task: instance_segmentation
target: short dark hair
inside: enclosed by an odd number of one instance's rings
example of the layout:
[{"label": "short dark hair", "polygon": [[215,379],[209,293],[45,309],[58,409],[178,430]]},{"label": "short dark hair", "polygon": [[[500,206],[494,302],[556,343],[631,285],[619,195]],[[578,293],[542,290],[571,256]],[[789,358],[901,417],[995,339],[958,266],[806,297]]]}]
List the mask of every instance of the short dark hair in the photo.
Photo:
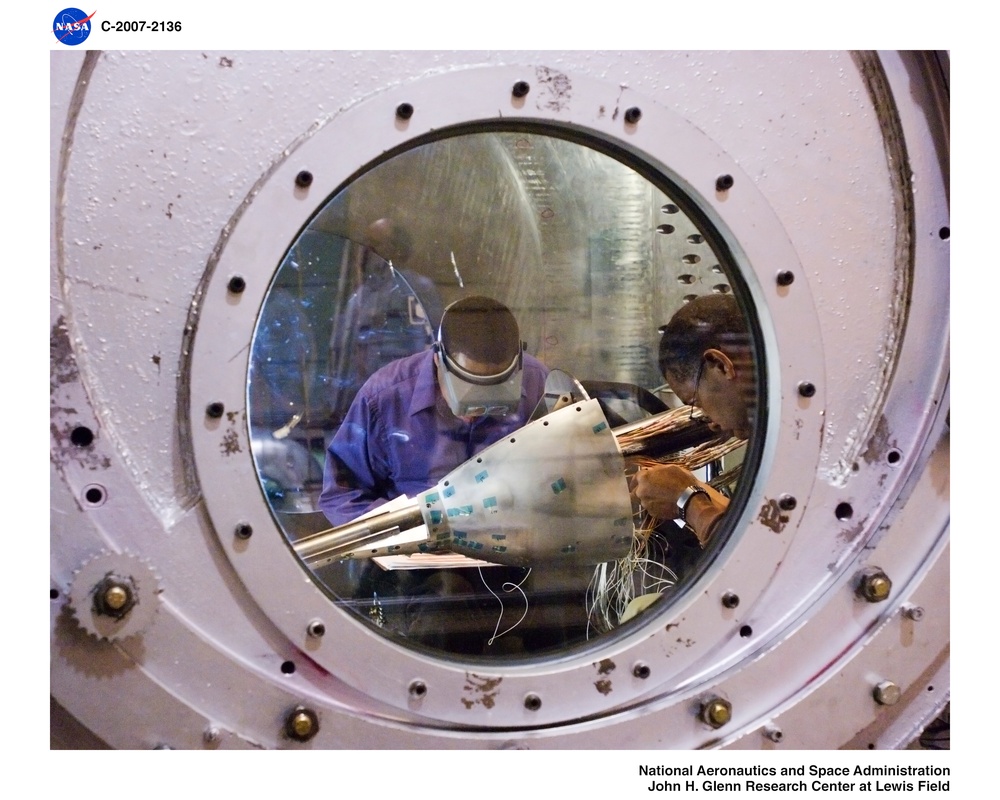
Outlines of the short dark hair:
[{"label": "short dark hair", "polygon": [[510,309],[495,299],[483,296],[470,296],[450,304],[443,313],[439,330],[438,343],[451,360],[461,354],[476,360],[502,369],[511,364],[520,353],[522,348],[517,321]]},{"label": "short dark hair", "polygon": [[733,295],[714,294],[694,298],[681,307],[666,325],[660,328],[661,337],[659,347],[658,363],[661,374],[689,382],[694,381],[705,350],[714,348],[728,354],[738,347],[745,348],[749,345],[748,325]]}]

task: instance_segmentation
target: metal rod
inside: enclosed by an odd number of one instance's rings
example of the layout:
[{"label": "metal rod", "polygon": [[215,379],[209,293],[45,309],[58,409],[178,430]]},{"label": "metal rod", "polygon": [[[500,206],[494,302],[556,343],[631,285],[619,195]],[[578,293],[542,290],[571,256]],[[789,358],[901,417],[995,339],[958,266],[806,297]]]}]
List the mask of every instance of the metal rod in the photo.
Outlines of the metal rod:
[{"label": "metal rod", "polygon": [[345,555],[370,542],[380,540],[401,531],[417,527],[425,523],[419,505],[416,500],[401,509],[374,515],[312,535],[295,543],[294,548],[297,554],[308,564],[314,564],[319,561]]}]

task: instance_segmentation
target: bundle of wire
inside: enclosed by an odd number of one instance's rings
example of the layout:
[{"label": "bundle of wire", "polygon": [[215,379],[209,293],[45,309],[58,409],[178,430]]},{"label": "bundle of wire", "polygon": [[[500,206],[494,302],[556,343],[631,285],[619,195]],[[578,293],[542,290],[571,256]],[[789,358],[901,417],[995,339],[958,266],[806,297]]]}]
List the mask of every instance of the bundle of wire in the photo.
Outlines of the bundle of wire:
[{"label": "bundle of wire", "polygon": [[[626,621],[637,611],[637,605],[651,604],[667,589],[675,585],[679,578],[667,565],[669,545],[656,531],[662,521],[652,517],[640,506],[636,511],[632,546],[629,553],[620,559],[597,565],[588,587],[586,605],[589,625],[599,632],[606,632]],[[641,454],[651,441],[668,439],[701,424],[704,414],[698,409],[685,406],[657,416],[645,424],[615,436],[626,459],[628,473],[669,463],[676,464],[693,471],[716,461],[744,444],[745,440],[723,437],[716,437],[695,446],[653,457]],[[725,490],[735,482],[740,472],[739,465],[711,480],[711,486]],[[702,548],[708,543],[699,537]]]}]

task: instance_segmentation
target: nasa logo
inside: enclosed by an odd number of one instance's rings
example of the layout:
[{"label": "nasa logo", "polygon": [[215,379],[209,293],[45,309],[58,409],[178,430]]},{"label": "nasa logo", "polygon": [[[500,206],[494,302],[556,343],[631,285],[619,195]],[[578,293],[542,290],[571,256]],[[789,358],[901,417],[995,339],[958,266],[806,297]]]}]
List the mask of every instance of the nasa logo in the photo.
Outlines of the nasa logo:
[{"label": "nasa logo", "polygon": [[53,33],[59,42],[66,45],[73,46],[83,43],[89,36],[91,29],[90,21],[96,12],[86,15],[82,10],[74,8],[65,8],[56,15],[53,25]]}]

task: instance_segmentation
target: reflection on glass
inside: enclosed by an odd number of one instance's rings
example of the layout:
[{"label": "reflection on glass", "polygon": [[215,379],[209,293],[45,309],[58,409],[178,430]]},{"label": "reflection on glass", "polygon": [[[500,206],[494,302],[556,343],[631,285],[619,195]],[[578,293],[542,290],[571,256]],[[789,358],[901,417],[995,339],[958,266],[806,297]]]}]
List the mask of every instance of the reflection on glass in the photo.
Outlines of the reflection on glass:
[{"label": "reflection on glass", "polygon": [[[262,308],[252,348],[248,394],[251,440],[261,485],[292,548],[330,599],[401,644],[466,658],[513,659],[566,652],[665,607],[710,564],[721,543],[717,522],[737,484],[746,436],[759,404],[747,325],[731,291],[726,255],[712,250],[713,237],[681,211],[685,204],[623,163],[584,145],[538,133],[514,131],[467,134],[424,144],[376,166],[329,200],[288,250]],[[463,406],[441,386],[451,380],[434,359],[443,311],[453,303],[487,297],[511,311],[524,352],[520,403],[489,400],[492,379],[510,381],[506,368],[482,369],[476,354],[462,356]],[[681,367],[662,363],[660,328],[693,298],[725,297],[743,324],[742,357],[737,359],[717,340],[695,342],[702,375],[694,382]],[[341,513],[319,502],[325,487],[367,470],[363,493]],[[687,526],[676,525],[679,493],[704,486],[687,500]],[[728,377],[738,375],[745,415],[739,418]],[[373,505],[375,521],[342,526]],[[489,338],[499,339],[498,323],[488,322]]]}]

